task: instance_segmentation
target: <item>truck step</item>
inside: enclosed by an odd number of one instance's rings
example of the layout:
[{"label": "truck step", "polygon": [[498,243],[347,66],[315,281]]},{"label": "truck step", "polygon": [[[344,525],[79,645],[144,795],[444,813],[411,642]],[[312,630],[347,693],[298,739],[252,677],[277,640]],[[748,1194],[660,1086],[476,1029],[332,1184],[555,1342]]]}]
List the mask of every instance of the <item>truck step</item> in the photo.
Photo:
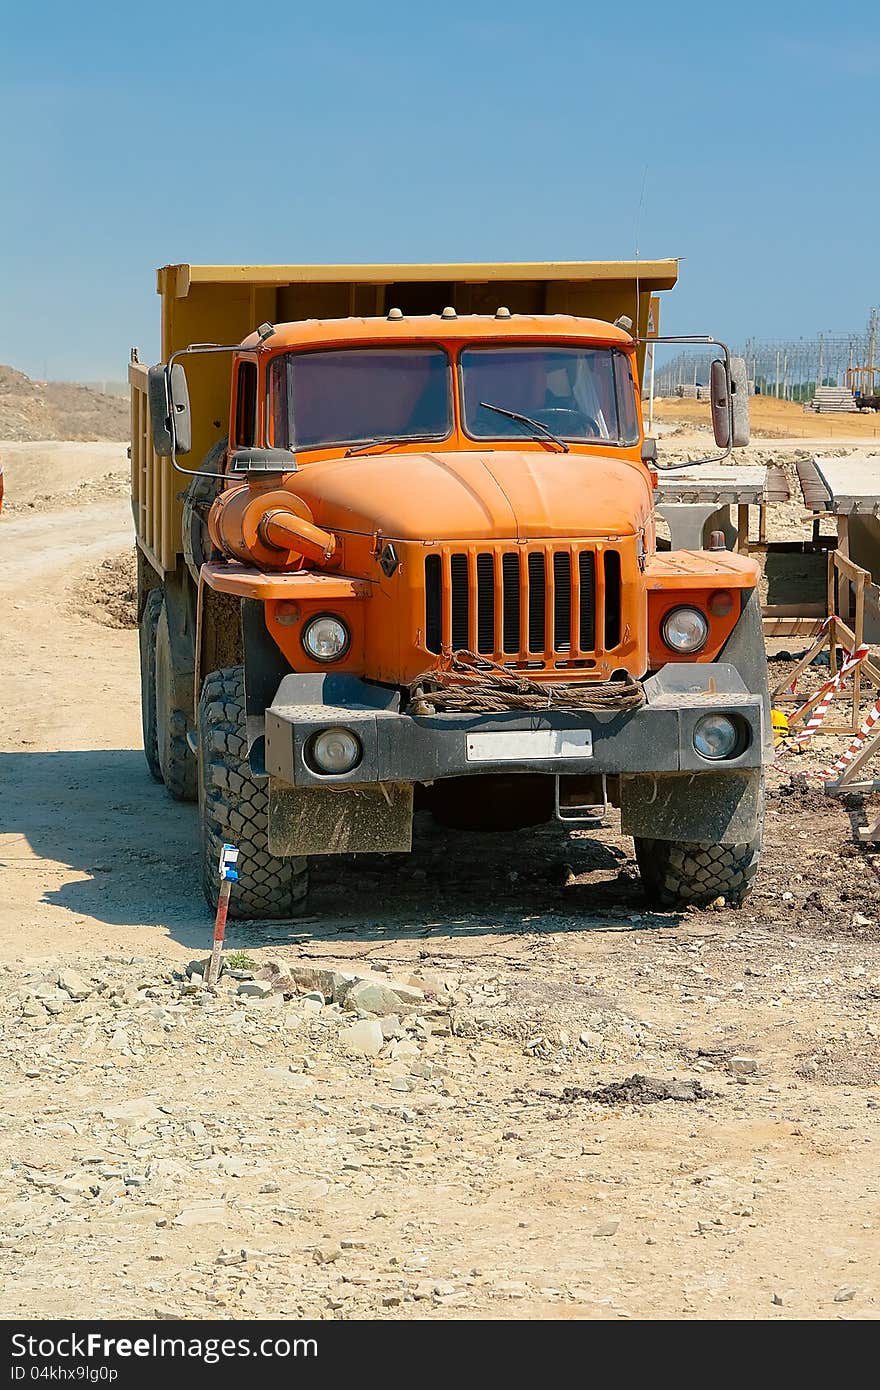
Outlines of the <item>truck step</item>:
[{"label": "truck step", "polygon": [[602,800],[579,803],[567,799],[563,800],[561,794],[561,778],[557,775],[555,779],[555,817],[557,821],[564,823],[586,824],[598,827],[605,823],[608,814],[607,781],[603,773],[597,780],[601,786]]}]

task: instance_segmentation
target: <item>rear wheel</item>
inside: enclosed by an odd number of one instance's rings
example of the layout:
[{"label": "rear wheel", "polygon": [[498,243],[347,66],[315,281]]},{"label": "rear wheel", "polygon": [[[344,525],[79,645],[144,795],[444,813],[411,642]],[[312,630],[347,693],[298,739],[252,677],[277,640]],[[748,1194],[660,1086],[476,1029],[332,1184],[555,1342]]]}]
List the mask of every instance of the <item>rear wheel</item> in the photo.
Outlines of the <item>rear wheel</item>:
[{"label": "rear wheel", "polygon": [[707,842],[682,842],[636,838],[634,844],[644,889],[650,903],[662,908],[672,909],[706,905],[722,895],[730,905],[738,906],[748,894],[758,869],[761,850],[761,831],[752,841],[741,844],[715,844]]},{"label": "rear wheel", "polygon": [[158,751],[155,676],[156,629],[163,604],[162,588],[153,588],[147,595],[139,627],[142,729],[145,758],[151,775],[159,782],[163,780]]},{"label": "rear wheel", "polygon": [[198,742],[199,802],[203,887],[209,903],[216,907],[219,883],[218,864],[222,844],[231,843],[240,850],[237,867],[238,879],[232,886],[229,915],[241,919],[291,918],[303,910],[308,891],[308,861],[303,858],[279,858],[269,853],[267,833],[268,793],[266,779],[254,779],[247,756],[243,670],[238,666],[211,673],[204,682],[198,713]]},{"label": "rear wheel", "polygon": [[169,626],[167,606],[163,599],[160,605],[155,631],[154,652],[154,675],[157,760],[161,777],[170,795],[178,800],[193,801],[197,799],[197,764],[187,740],[190,723],[187,712],[179,702]]}]

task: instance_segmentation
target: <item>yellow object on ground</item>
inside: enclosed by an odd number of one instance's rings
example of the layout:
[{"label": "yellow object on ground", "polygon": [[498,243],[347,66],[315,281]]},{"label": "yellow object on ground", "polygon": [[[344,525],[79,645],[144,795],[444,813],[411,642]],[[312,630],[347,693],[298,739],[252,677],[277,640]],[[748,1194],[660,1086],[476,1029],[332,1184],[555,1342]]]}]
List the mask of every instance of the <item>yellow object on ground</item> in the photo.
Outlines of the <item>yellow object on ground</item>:
[{"label": "yellow object on ground", "polygon": [[807,751],[805,743],[794,737],[789,737],[789,719],[781,709],[773,708],[771,712],[771,720],[773,735],[774,747],[777,751],[789,754],[802,754]]},{"label": "yellow object on ground", "polygon": [[789,725],[787,716],[781,709],[773,708],[771,712],[771,719],[774,741],[777,746],[783,742],[788,733]]}]

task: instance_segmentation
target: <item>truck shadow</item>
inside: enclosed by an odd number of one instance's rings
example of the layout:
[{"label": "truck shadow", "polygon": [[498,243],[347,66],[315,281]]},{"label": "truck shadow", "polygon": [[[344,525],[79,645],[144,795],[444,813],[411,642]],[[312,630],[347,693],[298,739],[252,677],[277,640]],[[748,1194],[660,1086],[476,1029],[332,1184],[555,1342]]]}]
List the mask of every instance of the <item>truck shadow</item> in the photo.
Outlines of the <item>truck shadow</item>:
[{"label": "truck shadow", "polygon": [[164,928],[183,941],[186,928],[204,918],[197,885],[197,819],[191,806],[174,803],[150,777],[141,751],[134,749],[1,753],[0,758],[0,864],[6,901],[21,904],[25,933],[27,902],[51,904],[75,917],[94,918],[97,922]]},{"label": "truck shadow", "polygon": [[[510,833],[477,833],[443,829],[424,811],[416,816],[412,856],[342,856],[313,860],[312,889],[307,916],[289,922],[229,923],[229,945],[285,944],[311,939],[330,941],[414,939],[670,925],[675,917],[647,915],[628,843],[612,828],[587,833],[554,824]],[[200,890],[197,811],[194,806],[175,802],[150,777],[139,749],[1,753],[0,865],[6,902],[20,903],[26,930],[27,904],[45,904],[100,923],[158,929],[195,952],[209,944],[212,918]]]}]

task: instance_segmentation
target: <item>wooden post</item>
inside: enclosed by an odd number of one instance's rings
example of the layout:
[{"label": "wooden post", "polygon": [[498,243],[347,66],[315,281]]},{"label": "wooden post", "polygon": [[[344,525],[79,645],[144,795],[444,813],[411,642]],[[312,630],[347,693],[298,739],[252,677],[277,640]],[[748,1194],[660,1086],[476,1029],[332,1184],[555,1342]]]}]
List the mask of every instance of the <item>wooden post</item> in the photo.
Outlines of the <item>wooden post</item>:
[{"label": "wooden post", "polygon": [[[865,572],[857,574],[855,585],[855,612],[854,623],[855,645],[860,646],[863,640],[865,585],[866,579]],[[861,668],[857,667],[853,674],[852,707],[852,717],[853,733],[857,732],[860,725],[861,679]]]},{"label": "wooden post", "polygon": [[738,553],[748,553],[749,547],[749,508],[748,504],[738,504],[737,509],[737,549]]},{"label": "wooden post", "polygon": [[833,676],[837,672],[835,619],[836,609],[836,569],[834,561],[834,552],[829,551],[827,565],[827,612],[829,623],[829,671]]},{"label": "wooden post", "polygon": [[[813,643],[805,654],[771,692],[773,702],[783,706],[793,702],[798,706],[789,721],[792,727],[806,722],[821,698],[821,691],[802,704],[801,698],[789,693],[789,688],[808,667],[827,643],[829,660],[829,677],[835,677],[840,667],[837,650],[839,645],[850,653],[863,646],[865,594],[871,575],[837,549],[827,554],[826,606],[827,613]],[[823,724],[824,734],[856,734],[861,726],[860,707],[863,683],[880,688],[880,666],[866,654],[854,669],[849,709],[838,723]],[[854,602],[850,604],[849,593],[854,594]],[[850,626],[850,606],[854,611]],[[769,626],[765,618],[765,634]]]}]

